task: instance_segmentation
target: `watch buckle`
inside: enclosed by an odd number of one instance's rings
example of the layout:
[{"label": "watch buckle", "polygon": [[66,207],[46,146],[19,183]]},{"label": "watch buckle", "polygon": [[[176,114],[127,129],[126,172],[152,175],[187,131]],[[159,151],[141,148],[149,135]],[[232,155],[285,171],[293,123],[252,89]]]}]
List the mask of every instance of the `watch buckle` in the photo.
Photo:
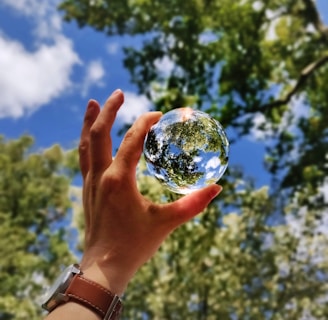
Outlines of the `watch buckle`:
[{"label": "watch buckle", "polygon": [[58,293],[56,296],[56,302],[61,303],[67,302],[69,301],[69,297],[66,295],[62,293]]},{"label": "watch buckle", "polygon": [[104,320],[110,320],[111,318],[111,317],[116,310],[115,311],[116,306],[120,300],[119,296],[115,295],[105,315],[103,319]]}]

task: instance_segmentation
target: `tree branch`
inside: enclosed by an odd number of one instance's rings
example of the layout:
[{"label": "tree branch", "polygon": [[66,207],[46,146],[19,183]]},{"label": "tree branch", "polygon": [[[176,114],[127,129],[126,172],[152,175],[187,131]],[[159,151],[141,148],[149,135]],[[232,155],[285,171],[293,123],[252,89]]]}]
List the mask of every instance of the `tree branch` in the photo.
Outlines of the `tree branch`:
[{"label": "tree branch", "polygon": [[315,71],[328,62],[328,54],[311,63],[302,70],[298,79],[294,87],[288,92],[286,96],[282,98],[267,104],[262,105],[259,109],[261,110],[271,108],[277,107],[288,103],[304,84],[307,80]]},{"label": "tree branch", "polygon": [[[281,98],[270,103],[265,104],[259,107],[258,111],[265,109],[269,109],[283,105],[289,103],[292,98],[300,89],[304,85],[307,80],[315,71],[328,62],[328,53],[326,55],[311,63],[302,70],[298,79],[296,83],[292,89],[287,93],[285,97]],[[328,42],[328,26],[325,25],[322,20],[315,3],[313,0],[303,0],[305,7],[305,13],[309,20],[314,26],[321,35],[324,40]]]},{"label": "tree branch", "polygon": [[306,8],[305,10],[306,14],[311,20],[317,30],[322,36],[325,40],[326,41],[328,41],[328,27],[324,24],[318,11],[315,2],[312,0],[303,0],[304,3]]}]

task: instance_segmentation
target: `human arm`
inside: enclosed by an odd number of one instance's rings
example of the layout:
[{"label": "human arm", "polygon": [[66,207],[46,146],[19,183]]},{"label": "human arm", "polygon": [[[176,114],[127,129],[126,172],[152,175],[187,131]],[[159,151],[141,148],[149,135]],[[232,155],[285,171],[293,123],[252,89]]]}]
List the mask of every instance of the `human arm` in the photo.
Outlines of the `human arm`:
[{"label": "human arm", "polygon": [[[83,203],[85,215],[85,249],[81,264],[81,268],[85,277],[96,282],[116,294],[121,295],[125,290],[129,282],[140,267],[152,257],[165,239],[173,230],[205,209],[212,199],[221,191],[221,187],[214,184],[185,196],[174,202],[166,204],[156,204],[141,195],[136,185],[136,168],[142,152],[144,138],[152,125],[158,121],[161,116],[161,112],[150,112],[141,116],[127,132],[114,159],[112,157],[112,143],[109,133],[115,120],[116,114],[123,102],[124,98],[122,91],[117,90],[109,98],[101,110],[98,102],[93,100],[89,101],[82,130],[79,150],[80,154],[80,165],[83,178]],[[60,306],[50,313],[47,320],[76,318],[81,319],[100,319],[97,315],[88,309],[73,302],[69,302]]]}]

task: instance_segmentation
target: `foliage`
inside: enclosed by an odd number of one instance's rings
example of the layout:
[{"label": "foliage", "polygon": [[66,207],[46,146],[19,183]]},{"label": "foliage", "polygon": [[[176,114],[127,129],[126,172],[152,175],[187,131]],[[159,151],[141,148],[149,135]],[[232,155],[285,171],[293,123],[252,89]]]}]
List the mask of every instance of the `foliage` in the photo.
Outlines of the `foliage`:
[{"label": "foliage", "polygon": [[[313,154],[317,155],[313,181],[320,184],[327,173],[325,153],[327,149],[327,114],[328,94],[325,88],[328,78],[328,29],[323,23],[312,0],[274,0],[262,1],[198,0],[187,1],[179,0],[162,1],[158,0],[96,0],[64,0],[59,8],[65,11],[66,20],[76,20],[80,26],[88,25],[110,34],[144,35],[142,48],[125,47],[125,66],[131,72],[132,80],[142,93],[146,94],[162,111],[184,106],[192,100],[217,118],[225,127],[232,126],[241,134],[247,134],[255,127],[268,142],[267,170],[275,174],[284,174],[283,187],[304,186],[304,169],[313,162]],[[297,160],[291,159],[290,153],[297,154]],[[284,172],[287,166],[290,172]]]},{"label": "foliage", "polygon": [[[272,178],[272,186],[257,190],[232,166],[223,183],[225,192],[220,196],[224,201],[214,202],[201,217],[175,232],[156,257],[137,276],[126,294],[126,319],[327,319],[327,232],[326,217],[327,213],[328,133],[328,92],[325,87],[328,80],[328,28],[323,22],[313,0],[189,0],[63,0],[59,8],[64,11],[66,21],[75,20],[81,26],[87,25],[111,35],[140,36],[143,42],[141,48],[126,47],[124,62],[140,92],[152,100],[157,108],[165,112],[174,108],[192,105],[206,111],[217,119],[239,139],[252,135],[260,138],[266,147],[265,165]],[[141,190],[156,201],[171,200],[173,196],[163,191],[148,176],[139,176]]]},{"label": "foliage", "polygon": [[8,140],[0,139],[0,279],[0,319],[39,319],[41,312],[39,303],[41,293],[46,283],[57,275],[60,266],[68,263],[73,258],[66,241],[69,227],[64,227],[68,220],[67,214],[70,207],[69,191],[70,181],[69,176],[75,173],[77,168],[73,164],[74,152],[65,153],[57,144],[41,153],[32,153],[33,147],[33,139],[27,135],[15,140]]},{"label": "foliage", "polygon": [[[211,204],[209,208],[198,218],[172,233],[156,256],[142,268],[130,285],[125,295],[125,308],[124,319],[275,319],[326,319],[328,315],[327,301],[328,237],[322,231],[321,226],[323,222],[318,219],[321,212],[317,209],[299,208],[296,200],[284,208],[286,223],[274,225],[267,223],[269,217],[276,208],[274,200],[270,198],[267,186],[254,191],[253,183],[240,180],[240,173],[230,170],[230,174],[233,178],[224,182],[224,190],[219,199]],[[158,202],[166,201],[163,195],[172,200],[176,197],[164,190],[152,177],[141,175],[144,164],[140,166],[139,187],[145,194]]]}]

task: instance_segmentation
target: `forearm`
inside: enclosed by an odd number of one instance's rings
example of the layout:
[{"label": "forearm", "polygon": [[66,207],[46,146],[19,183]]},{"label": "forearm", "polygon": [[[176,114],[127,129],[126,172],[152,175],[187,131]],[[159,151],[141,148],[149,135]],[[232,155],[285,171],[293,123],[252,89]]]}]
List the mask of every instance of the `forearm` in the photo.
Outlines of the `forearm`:
[{"label": "forearm", "polygon": [[97,314],[86,307],[80,304],[73,302],[69,302],[59,306],[49,314],[46,318],[46,320],[71,320],[75,319],[84,320],[97,320],[101,319],[100,315]]}]

